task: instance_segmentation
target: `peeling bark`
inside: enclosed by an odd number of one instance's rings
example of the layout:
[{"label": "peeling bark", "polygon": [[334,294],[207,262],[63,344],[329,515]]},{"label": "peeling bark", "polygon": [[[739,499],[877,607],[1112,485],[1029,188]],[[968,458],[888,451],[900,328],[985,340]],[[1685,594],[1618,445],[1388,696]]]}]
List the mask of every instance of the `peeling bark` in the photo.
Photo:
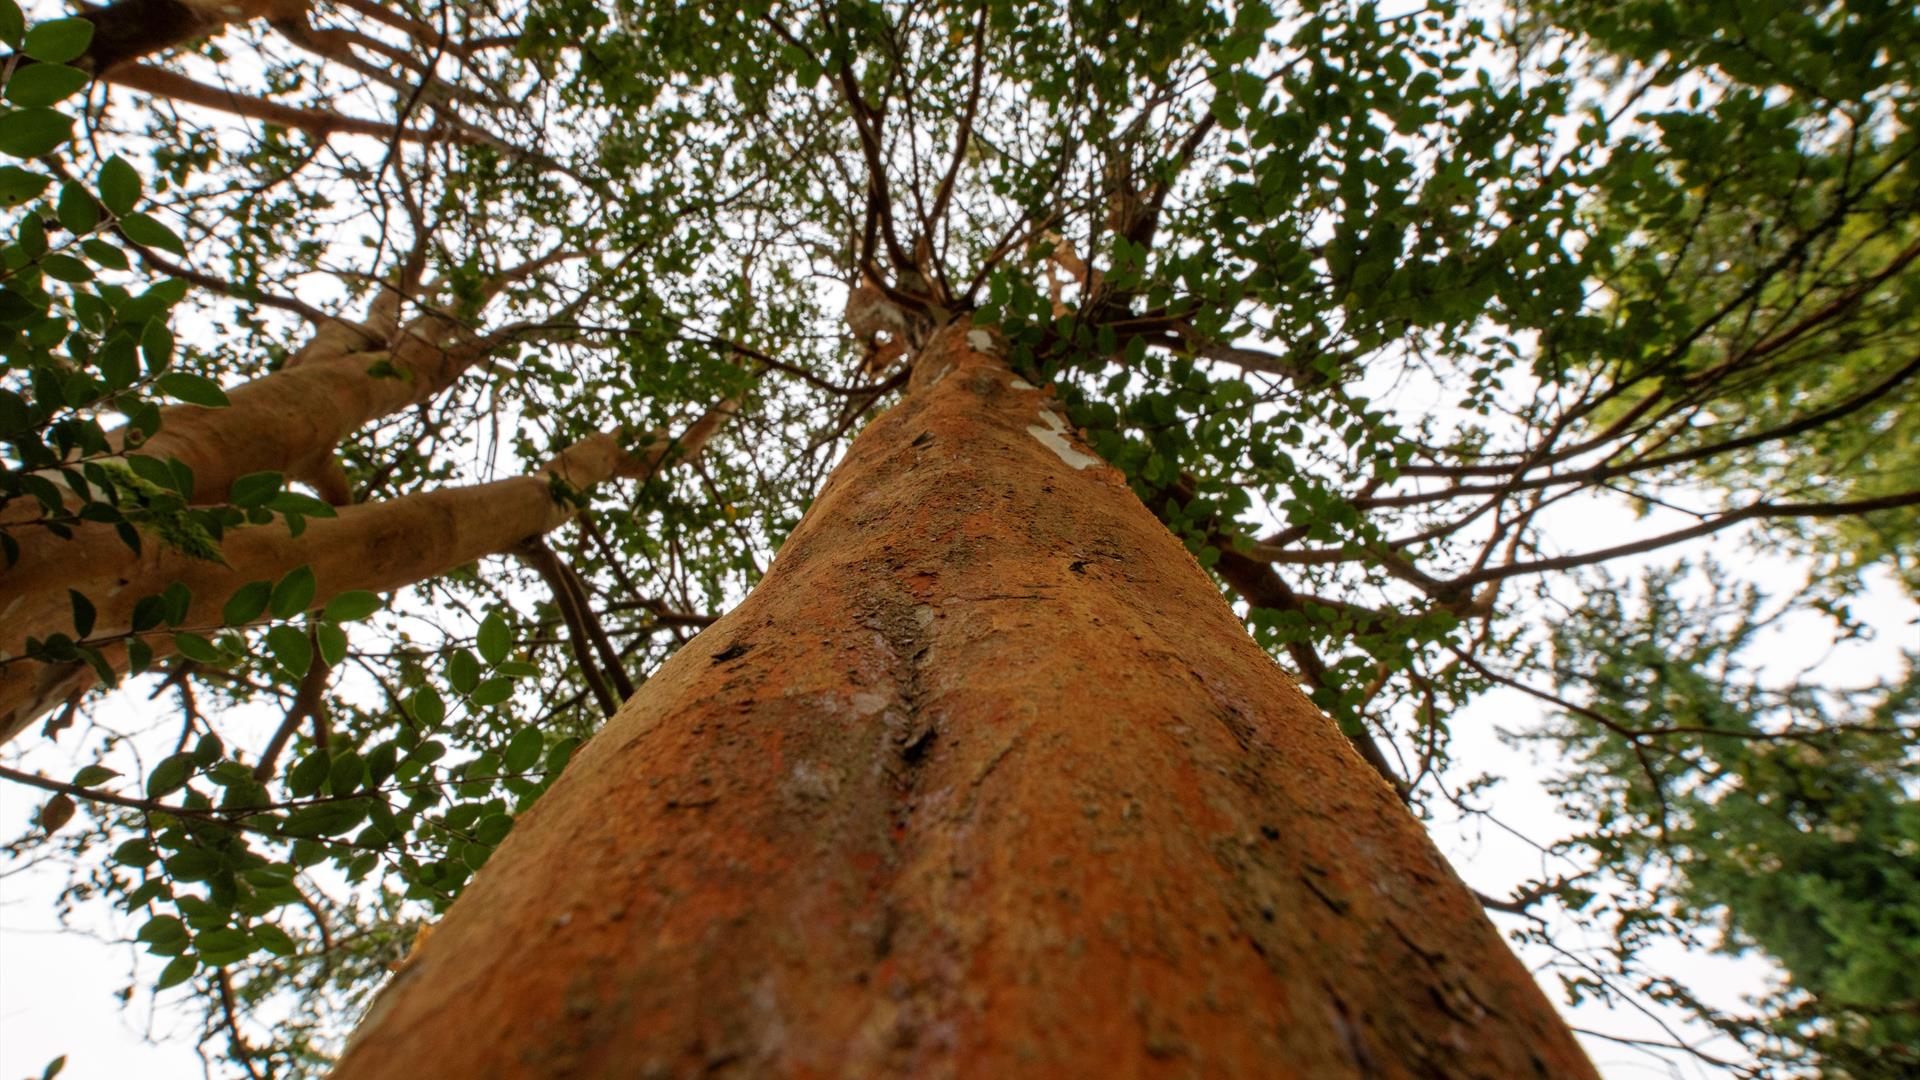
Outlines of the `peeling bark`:
[{"label": "peeling bark", "polygon": [[1591,1077],[1596,1075],[1553,1010],[1398,798],[1249,637],[1201,568],[1108,468],[1066,432],[1048,395],[1009,376],[987,331],[947,328],[921,354],[908,398],[860,435],[756,590],[654,674],[525,818],[369,1012],[333,1076],[888,1076]]}]

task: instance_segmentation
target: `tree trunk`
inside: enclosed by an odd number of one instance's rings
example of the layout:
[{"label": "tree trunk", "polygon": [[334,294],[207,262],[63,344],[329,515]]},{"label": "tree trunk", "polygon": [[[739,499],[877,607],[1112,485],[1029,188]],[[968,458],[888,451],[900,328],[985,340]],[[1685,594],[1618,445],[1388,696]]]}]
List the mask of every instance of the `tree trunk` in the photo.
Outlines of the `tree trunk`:
[{"label": "tree trunk", "polygon": [[1396,796],[1248,636],[1205,573],[1109,468],[1073,441],[1046,394],[1009,375],[988,332],[948,327],[922,353],[908,398],[861,434],[755,592],[661,667],[531,811],[371,1009],[334,1074],[339,1080],[399,1076],[1015,1076],[1589,1077],[1595,1074],[1554,1011]]}]

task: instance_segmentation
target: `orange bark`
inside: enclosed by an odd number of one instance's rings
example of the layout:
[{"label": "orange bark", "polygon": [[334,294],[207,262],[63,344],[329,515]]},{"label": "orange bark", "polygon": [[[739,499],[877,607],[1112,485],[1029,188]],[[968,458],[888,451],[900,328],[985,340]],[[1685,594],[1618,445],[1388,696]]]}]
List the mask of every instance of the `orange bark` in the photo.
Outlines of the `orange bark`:
[{"label": "orange bark", "polygon": [[[722,404],[673,440],[656,435],[634,450],[624,449],[616,436],[604,434],[576,443],[536,473],[489,483],[436,490],[377,503],[340,507],[336,517],[311,520],[298,537],[280,523],[235,530],[221,542],[222,563],[194,558],[149,539],[136,557],[108,525],[83,525],[70,540],[52,538],[28,548],[30,554],[57,558],[49,567],[26,561],[0,573],[0,744],[16,736],[40,716],[90,689],[98,680],[93,668],[81,662],[48,663],[22,657],[26,637],[73,631],[69,589],[82,593],[96,607],[95,640],[128,633],[136,603],[176,582],[189,587],[193,599],[184,628],[209,633],[221,626],[222,607],[235,590],[252,581],[274,581],[302,565],[312,567],[316,580],[315,608],[346,590],[384,591],[423,581],[556,528],[573,516],[574,506],[556,500],[550,483],[556,477],[577,490],[614,478],[640,476],[698,452],[732,408]],[[111,640],[100,650],[117,674],[129,670],[125,640]],[[173,653],[171,631],[144,635],[156,658]]]},{"label": "orange bark", "polygon": [[309,8],[309,0],[119,0],[115,3],[82,11],[77,16],[94,24],[94,34],[86,52],[71,63],[93,73],[109,72],[114,67],[219,33],[228,25],[260,18],[290,18],[303,16]]},{"label": "orange bark", "polygon": [[370,1011],[333,1075],[340,1080],[401,1076],[888,1076],[1593,1077],[1592,1069],[1557,1016],[1408,811],[1245,632],[1204,572],[1109,468],[1071,439],[1046,394],[1012,379],[985,331],[948,328],[919,357],[908,398],[860,435],[759,588],[654,674],[526,817]]}]

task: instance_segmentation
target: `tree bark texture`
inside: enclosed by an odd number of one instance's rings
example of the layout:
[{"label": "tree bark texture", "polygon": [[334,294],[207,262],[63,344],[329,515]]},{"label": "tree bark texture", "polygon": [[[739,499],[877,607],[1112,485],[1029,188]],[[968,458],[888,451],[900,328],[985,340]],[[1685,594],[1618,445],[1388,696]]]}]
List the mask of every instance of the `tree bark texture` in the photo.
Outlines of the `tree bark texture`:
[{"label": "tree bark texture", "polygon": [[370,1011],[333,1075],[342,1080],[400,1076],[1176,1077],[1590,1077],[1595,1074],[1555,1012],[1397,797],[1247,634],[1203,570],[1106,465],[1074,440],[1047,394],[1011,376],[989,331],[950,326],[922,350],[908,398],[862,432],[754,593],[660,668],[528,814]]}]

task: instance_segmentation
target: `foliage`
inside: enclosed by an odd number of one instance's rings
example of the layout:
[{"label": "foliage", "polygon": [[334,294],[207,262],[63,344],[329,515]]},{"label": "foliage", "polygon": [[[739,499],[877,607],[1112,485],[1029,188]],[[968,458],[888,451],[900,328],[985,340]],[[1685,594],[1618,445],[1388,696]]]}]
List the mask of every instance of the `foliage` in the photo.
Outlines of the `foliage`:
[{"label": "foliage", "polygon": [[1567,749],[1571,770],[1557,787],[1570,812],[1592,829],[1569,842],[1587,861],[1637,885],[1604,901],[1581,897],[1589,920],[1613,920],[1622,943],[1645,944],[1663,927],[1717,927],[1728,950],[1763,949],[1784,967],[1788,982],[1751,1017],[1714,1015],[1671,984],[1647,987],[1692,1005],[1765,1056],[1790,1062],[1816,1056],[1828,1076],[1896,1078],[1920,1068],[1920,976],[1909,961],[1920,926],[1920,808],[1912,799],[1920,677],[1911,652],[1903,676],[1845,692],[1802,680],[1769,686],[1743,663],[1744,655],[1780,614],[1761,615],[1762,597],[1709,567],[1709,595],[1689,602],[1682,568],[1648,572],[1634,593],[1603,586],[1553,632],[1554,680],[1580,699],[1551,735]]},{"label": "foliage", "polygon": [[[1243,607],[1250,628],[1419,810],[1467,798],[1448,741],[1455,714],[1492,687],[1561,681],[1607,717],[1664,728],[1670,709],[1750,732],[1797,724],[1793,748],[1682,731],[1634,738],[1572,720],[1555,735],[1584,756],[1566,789],[1595,824],[1584,850],[1609,882],[1672,869],[1612,926],[1631,965],[1643,940],[1712,926],[1777,958],[1795,980],[1753,1041],[1779,1070],[1895,1059],[1913,989],[1875,961],[1915,939],[1911,918],[1811,813],[1898,846],[1912,831],[1911,692],[1886,689],[1877,741],[1817,694],[1779,697],[1724,670],[1742,626],[1673,607],[1661,578],[1641,613],[1591,608],[1542,654],[1537,602],[1571,571],[1715,536],[1816,557],[1828,609],[1889,567],[1913,584],[1918,222],[1914,80],[1920,17],[1902,4],[1534,3],[1509,14],[1462,6],[955,0],[938,4],[337,1],[112,67],[87,91],[86,19],[29,20],[0,0],[0,37],[17,50],[0,125],[0,201],[13,217],[0,285],[0,562],[85,526],[213,559],[239,529],[289,529],[335,512],[307,476],[265,469],[206,499],[177,462],[135,452],[173,401],[217,410],[244,383],[286,371],[342,327],[440,320],[475,358],[447,387],[328,446],[357,505],[522,473],[596,432],[674,430],[723,401],[735,416],[702,455],[637,484],[558,493],[585,506],[566,529],[386,597],[352,593],[323,604],[298,565],[222,598],[219,625],[189,625],[182,586],[157,583],[131,630],[95,633],[96,598],[73,592],[72,620],[0,664],[93,664],[125,644],[178,715],[134,733],[90,701],[53,718],[68,779],[10,767],[7,779],[51,788],[39,831],[14,847],[67,862],[75,912],[114,902],[242,1070],[255,1076],[317,1073],[365,996],[636,682],[755,582],[855,429],[901,387],[841,322],[847,289],[869,278],[915,327],[956,316],[998,325],[1026,377],[1053,385],[1076,425]],[[1594,538],[1561,509],[1617,498],[1661,516]],[[349,347],[370,380],[411,380],[397,329]],[[1536,889],[1502,906],[1588,918],[1580,889]],[[1686,989],[1634,965],[1622,972],[1673,1001]],[[1636,619],[1636,635],[1609,640],[1603,618]]]}]

